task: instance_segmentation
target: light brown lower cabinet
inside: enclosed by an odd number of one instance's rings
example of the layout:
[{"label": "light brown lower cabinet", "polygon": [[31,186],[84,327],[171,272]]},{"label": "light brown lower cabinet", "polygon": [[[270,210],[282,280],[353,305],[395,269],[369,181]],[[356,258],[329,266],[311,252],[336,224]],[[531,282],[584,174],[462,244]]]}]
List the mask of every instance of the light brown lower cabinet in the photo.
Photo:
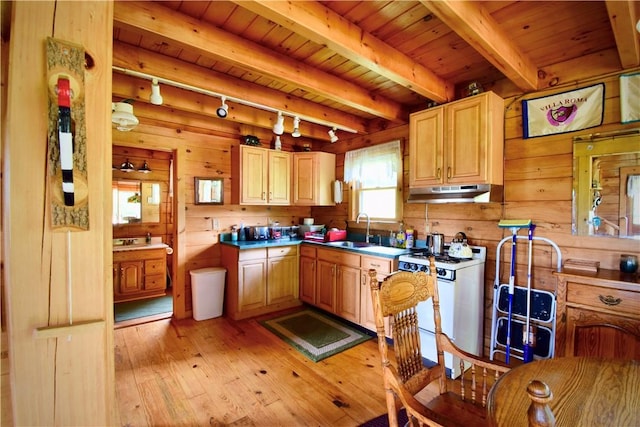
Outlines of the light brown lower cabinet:
[{"label": "light brown lower cabinet", "polygon": [[[380,279],[395,269],[397,262],[389,258],[361,255],[344,250],[316,247],[302,244],[301,249],[302,255],[300,265],[301,273],[300,294],[303,301],[371,330],[375,332],[375,322],[370,292],[368,270],[373,268],[380,272]],[[310,291],[315,288],[314,294]],[[315,270],[315,281],[313,276]]]},{"label": "light brown lower cabinet", "polygon": [[159,249],[147,249],[120,251],[113,251],[113,280],[114,302],[120,302],[154,297],[166,295],[166,251],[163,247]]},{"label": "light brown lower cabinet", "polygon": [[235,320],[252,317],[297,306],[301,304],[299,297],[298,266],[298,245],[293,245],[251,249],[240,249],[234,246],[226,245],[221,245],[222,264],[227,270],[227,284],[225,294],[225,314]]},{"label": "light brown lower cabinet", "polygon": [[593,274],[564,270],[556,274],[558,278],[556,321],[555,357],[583,356],[632,360],[640,360],[640,283],[637,276],[629,276],[613,270],[601,270]]}]

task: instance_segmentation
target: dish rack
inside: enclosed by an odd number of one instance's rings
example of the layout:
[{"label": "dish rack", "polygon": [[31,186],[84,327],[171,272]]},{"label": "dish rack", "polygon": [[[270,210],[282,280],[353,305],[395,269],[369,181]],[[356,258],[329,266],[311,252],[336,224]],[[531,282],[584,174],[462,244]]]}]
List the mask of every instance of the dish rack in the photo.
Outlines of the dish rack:
[{"label": "dish rack", "polygon": [[327,231],[324,235],[323,233],[313,232],[309,231],[304,233],[304,239],[309,240],[321,242],[328,242],[345,240],[347,236],[347,230],[334,230],[332,231]]},{"label": "dish rack", "polygon": [[[533,353],[533,359],[553,358],[555,347],[556,313],[556,293],[548,291],[531,289],[529,321],[535,330],[535,345]],[[513,236],[507,236],[501,240],[497,247],[496,262],[496,270],[492,314],[492,322],[490,352],[491,361],[497,353],[506,354],[507,345],[508,297],[509,283],[501,283],[500,274],[501,251],[504,244],[508,242],[513,243]],[[515,285],[514,289],[512,309],[510,350],[510,356],[522,360],[524,351],[523,337],[527,316],[527,287]],[[561,270],[562,261],[560,248],[552,241],[547,238],[532,236],[533,242],[543,242],[548,244],[555,250],[557,257],[557,271]],[[517,240],[527,240],[529,236],[522,236],[516,235]]]}]

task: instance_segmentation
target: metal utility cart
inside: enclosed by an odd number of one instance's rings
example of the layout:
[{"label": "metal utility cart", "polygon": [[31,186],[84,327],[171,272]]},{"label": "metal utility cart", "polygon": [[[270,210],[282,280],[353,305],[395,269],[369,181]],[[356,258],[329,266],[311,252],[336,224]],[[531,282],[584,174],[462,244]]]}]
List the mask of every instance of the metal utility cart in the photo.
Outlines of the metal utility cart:
[{"label": "metal utility cart", "polygon": [[[497,246],[496,269],[492,315],[490,357],[492,361],[497,353],[508,355],[524,361],[524,334],[527,323],[532,325],[535,332],[535,345],[533,351],[533,358],[537,359],[552,358],[554,354],[555,333],[556,325],[556,296],[555,292],[531,289],[527,287],[515,285],[512,300],[511,315],[511,329],[508,328],[509,298],[509,284],[500,279],[501,250],[507,241],[514,245],[514,237],[518,240],[528,240],[529,236],[513,234],[515,236],[508,236],[502,239]],[[559,246],[547,238],[532,236],[533,242],[543,242],[549,244],[557,253],[557,271],[561,270],[562,261]],[[531,302],[527,311],[527,301]],[[531,265],[531,255],[528,261]],[[533,250],[531,245],[529,251]],[[508,335],[510,331],[510,340]]]}]

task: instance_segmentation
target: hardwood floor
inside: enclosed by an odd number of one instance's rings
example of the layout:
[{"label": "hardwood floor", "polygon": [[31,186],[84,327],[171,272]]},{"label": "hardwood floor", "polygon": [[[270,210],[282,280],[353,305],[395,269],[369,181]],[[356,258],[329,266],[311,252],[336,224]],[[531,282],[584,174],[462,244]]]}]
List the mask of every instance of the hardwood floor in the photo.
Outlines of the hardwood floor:
[{"label": "hardwood floor", "polygon": [[178,321],[168,319],[115,330],[116,388],[120,426],[355,426],[386,412],[377,344],[375,338],[317,363],[311,361],[260,325],[256,319],[234,321],[222,317],[199,322],[189,319]]}]

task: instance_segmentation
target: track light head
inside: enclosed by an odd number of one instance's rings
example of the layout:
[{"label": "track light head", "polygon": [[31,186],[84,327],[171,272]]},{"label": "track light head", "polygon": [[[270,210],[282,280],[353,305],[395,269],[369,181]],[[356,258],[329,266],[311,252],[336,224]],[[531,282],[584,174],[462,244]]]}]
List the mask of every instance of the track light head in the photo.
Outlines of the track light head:
[{"label": "track light head", "polygon": [[277,135],[282,135],[284,132],[284,118],[281,112],[279,110],[276,122],[273,127],[273,133]]},{"label": "track light head", "polygon": [[330,142],[333,143],[337,142],[339,139],[335,132],[336,132],[337,129],[334,127],[328,131],[328,134],[330,138]]},{"label": "track light head", "polygon": [[292,133],[291,136],[296,138],[301,136],[301,134],[299,130],[300,120],[298,116],[296,116],[294,117],[293,126],[294,128]]},{"label": "track light head", "polygon": [[152,78],[151,92],[150,99],[150,103],[154,105],[162,105],[163,101],[163,98],[160,93],[160,87],[157,79],[155,77],[153,80]]},{"label": "track light head", "polygon": [[228,115],[228,106],[226,103],[226,97],[222,96],[224,97],[221,97],[221,106],[217,108],[216,113],[219,118],[226,118]]}]

